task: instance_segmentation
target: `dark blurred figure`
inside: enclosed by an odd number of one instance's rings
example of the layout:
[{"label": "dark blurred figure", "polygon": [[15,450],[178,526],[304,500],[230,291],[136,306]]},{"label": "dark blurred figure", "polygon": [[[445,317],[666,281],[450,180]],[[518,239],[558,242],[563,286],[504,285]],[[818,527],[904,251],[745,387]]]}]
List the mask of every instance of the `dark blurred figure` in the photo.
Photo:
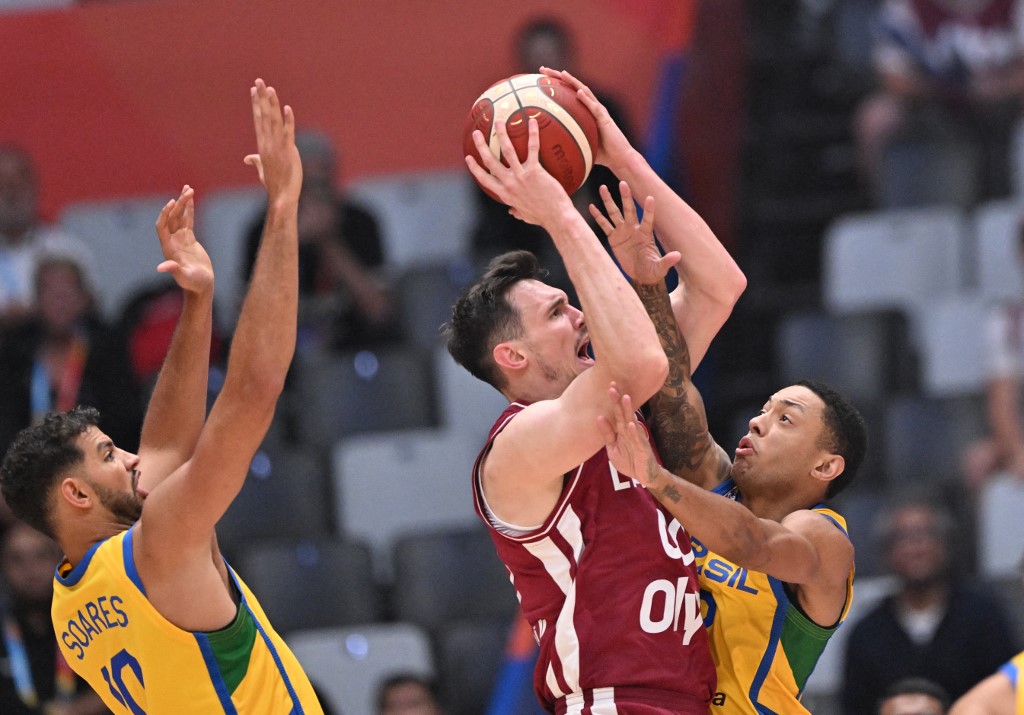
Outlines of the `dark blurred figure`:
[{"label": "dark blurred figure", "polygon": [[909,678],[894,683],[885,693],[880,700],[877,711],[877,715],[945,715],[949,706],[949,698],[943,688],[935,683],[923,678]]},{"label": "dark blurred figure", "polygon": [[963,577],[951,558],[955,525],[948,512],[929,502],[919,499],[902,503],[883,517],[881,533],[891,573],[898,579],[898,590],[853,626],[847,645],[843,694],[844,711],[848,715],[862,715],[873,710],[883,693],[897,681],[911,677],[928,678],[944,688],[954,700],[1018,651],[1013,625],[997,597],[988,589]]},{"label": "dark blurred figure", "polygon": [[968,204],[1008,195],[1011,189],[1013,135],[1019,123],[1024,95],[1024,7],[1021,0],[886,0],[879,15],[875,62],[880,88],[862,104],[854,121],[862,169],[879,205],[887,207],[940,203]]},{"label": "dark blurred figure", "polygon": [[53,541],[41,533],[20,522],[16,522],[5,532],[0,549],[0,567],[8,593],[8,602],[1,612],[3,637],[0,641],[0,712],[4,715],[96,715],[109,712],[100,699],[83,680],[78,678],[64,660],[57,646],[50,613],[55,568],[61,557],[60,551]]},{"label": "dark blurred figure", "polygon": [[58,252],[76,255],[83,262],[88,262],[89,252],[82,242],[66,233],[42,222],[38,212],[38,191],[37,178],[29,155],[18,146],[0,146],[0,326],[24,318],[30,310],[33,300],[33,283],[37,259],[41,254]]},{"label": "dark blurred figure", "polygon": [[[297,132],[295,141],[303,164],[303,183],[298,215],[300,289],[298,351],[319,347],[349,349],[400,339],[394,298],[381,273],[386,264],[386,256],[377,220],[369,211],[350,200],[336,185],[338,163],[336,151],[329,138],[318,132],[307,130]],[[250,277],[263,227],[262,215],[253,225],[248,236],[245,276]]]},{"label": "dark blurred figure", "polygon": [[[545,281],[564,290],[571,296],[575,294],[562,263],[546,231],[539,226],[524,223],[509,215],[508,207],[492,199],[477,187],[479,221],[472,231],[471,242],[474,263],[482,268],[495,256],[511,250],[528,250],[538,257],[542,266],[550,273]],[[633,135],[619,102],[589,82],[585,71],[579,69],[572,36],[568,27],[559,19],[552,17],[539,17],[529,21],[517,31],[514,47],[516,54],[516,73],[538,73],[541,66],[567,70],[587,83],[632,144]],[[601,208],[598,186],[607,184],[617,204],[621,205],[617,178],[607,167],[595,165],[584,184],[572,197],[574,203],[602,239],[604,234],[594,224],[587,208],[591,202]]]},{"label": "dark blurred figure", "polygon": [[100,410],[103,430],[127,450],[137,450],[142,418],[142,400],[140,391],[132,376],[127,350],[120,334],[105,323],[96,311],[91,287],[84,267],[72,256],[52,254],[39,257],[35,278],[35,308],[25,321],[8,330],[0,341],[0,376],[0,452],[5,450],[19,430],[42,420],[47,412],[68,410],[80,404],[93,406]]},{"label": "dark blurred figure", "polygon": [[411,674],[400,674],[390,677],[382,683],[378,691],[378,715],[444,715],[433,682],[423,677]]}]

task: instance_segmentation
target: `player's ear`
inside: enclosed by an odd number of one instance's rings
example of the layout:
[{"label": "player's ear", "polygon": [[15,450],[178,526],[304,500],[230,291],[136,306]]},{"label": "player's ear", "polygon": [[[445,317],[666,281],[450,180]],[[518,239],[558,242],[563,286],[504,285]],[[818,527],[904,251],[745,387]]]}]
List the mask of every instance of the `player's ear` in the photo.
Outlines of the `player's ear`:
[{"label": "player's ear", "polygon": [[507,341],[496,344],[492,352],[493,358],[498,366],[504,369],[511,370],[521,370],[526,366],[527,358],[519,349],[517,344],[513,341]]},{"label": "player's ear", "polygon": [[72,477],[65,477],[61,482],[59,486],[59,492],[60,498],[72,506],[79,509],[89,508],[91,501],[91,493],[84,488],[79,479]]},{"label": "player's ear", "polygon": [[812,476],[822,481],[830,481],[836,478],[844,471],[845,465],[845,460],[841,455],[825,453],[823,457],[815,464],[812,470]]}]

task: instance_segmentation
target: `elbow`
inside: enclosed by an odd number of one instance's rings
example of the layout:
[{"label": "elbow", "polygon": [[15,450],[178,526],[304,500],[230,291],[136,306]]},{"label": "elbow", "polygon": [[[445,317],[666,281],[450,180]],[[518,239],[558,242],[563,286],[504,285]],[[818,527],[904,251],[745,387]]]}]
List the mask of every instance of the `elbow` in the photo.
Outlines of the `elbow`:
[{"label": "elbow", "polygon": [[633,398],[635,404],[639,405],[645,402],[662,388],[668,376],[669,368],[668,359],[659,344],[655,349],[648,350],[637,356],[629,371],[629,378],[624,381],[628,386],[628,392]]},{"label": "elbow", "polygon": [[727,281],[728,298],[730,306],[734,306],[745,291],[748,284],[747,278],[739,266],[733,263],[733,269]]},{"label": "elbow", "polygon": [[254,371],[233,380],[229,369],[223,392],[232,392],[238,395],[253,411],[268,410],[273,411],[276,407],[277,402],[284,389],[285,381],[285,374],[278,371]]}]

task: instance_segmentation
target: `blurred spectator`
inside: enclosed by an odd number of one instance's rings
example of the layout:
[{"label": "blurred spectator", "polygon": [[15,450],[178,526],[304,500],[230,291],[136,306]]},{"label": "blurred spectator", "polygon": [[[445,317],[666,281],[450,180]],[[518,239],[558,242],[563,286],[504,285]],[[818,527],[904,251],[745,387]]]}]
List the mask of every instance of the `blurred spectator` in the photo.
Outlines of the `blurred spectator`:
[{"label": "blurred spectator", "polygon": [[948,696],[942,687],[933,682],[923,678],[908,678],[894,683],[882,697],[878,706],[877,715],[943,715],[947,712],[949,705],[949,700]]},{"label": "blurred spectator", "polygon": [[92,689],[71,670],[58,649],[50,614],[54,570],[61,557],[60,550],[52,540],[21,522],[16,522],[5,532],[0,551],[0,567],[9,595],[8,603],[1,613],[4,637],[0,641],[0,714],[9,715],[89,715],[109,712]]},{"label": "blurred spectator", "polygon": [[843,693],[844,712],[848,715],[862,715],[873,710],[884,692],[900,679],[915,677],[931,679],[956,699],[1018,650],[1013,627],[1000,602],[990,590],[963,578],[954,568],[951,557],[954,522],[947,512],[922,499],[901,503],[883,517],[881,533],[889,566],[898,581],[897,591],[854,625],[847,644]]},{"label": "blurred spectator", "polygon": [[[297,131],[296,142],[303,163],[303,184],[299,210],[299,243],[300,298],[298,350],[321,346],[337,349],[347,349],[400,339],[394,297],[379,272],[387,263],[377,220],[372,214],[346,197],[336,184],[337,162],[336,150],[328,137],[315,131]],[[262,212],[248,236],[245,275],[250,277],[263,227]]]},{"label": "blurred spectator", "polygon": [[[471,234],[471,243],[474,263],[483,268],[494,256],[512,250],[528,250],[538,257],[542,266],[549,272],[547,282],[564,290],[572,297],[574,292],[563,265],[547,233],[543,228],[520,221],[508,214],[508,207],[489,197],[475,184],[478,200],[478,221]],[[573,38],[568,27],[555,17],[538,17],[529,21],[518,30],[514,41],[516,73],[538,73],[541,66],[567,70],[587,83],[629,140],[632,135],[619,101],[588,82],[586,74],[578,68]],[[617,203],[621,205],[617,178],[607,167],[595,165],[583,186],[572,195],[573,202],[592,226],[593,221],[587,208],[591,202],[601,208],[598,186],[607,185]],[[604,240],[603,232],[598,230],[596,234]]]},{"label": "blurred spectator", "polygon": [[384,681],[378,690],[378,715],[443,715],[434,684],[428,679],[412,674],[397,674]]},{"label": "blurred spectator", "polygon": [[[991,307],[986,329],[987,347],[985,352],[987,379],[986,394],[988,425],[991,436],[968,446],[963,456],[962,470],[969,487],[978,488],[992,475],[1006,471],[1024,479],[1024,426],[1021,419],[1021,382],[1024,377],[1024,295],[1015,300]],[[1018,256],[1024,271],[1024,221],[1018,225]]]},{"label": "blurred spectator", "polygon": [[886,0],[881,10],[874,58],[881,88],[858,109],[855,125],[862,167],[879,203],[884,206],[947,202],[966,204],[1007,195],[1011,189],[1011,148],[1024,94],[1024,3],[1019,0]]},{"label": "blurred spectator", "polygon": [[38,213],[38,189],[36,176],[30,156],[18,146],[0,146],[0,325],[21,319],[28,313],[33,297],[33,282],[36,261],[42,253],[61,253],[75,256],[82,264],[89,265],[89,251],[82,242],[57,229],[43,224]]},{"label": "blurred spectator", "polygon": [[47,412],[68,410],[80,403],[100,409],[103,429],[119,444],[130,451],[136,451],[141,427],[142,404],[139,391],[131,375],[127,353],[122,338],[101,320],[95,308],[88,277],[83,266],[72,257],[55,254],[40,257],[36,270],[35,284],[36,308],[25,321],[6,331],[0,357],[0,449],[5,450],[18,431],[40,420]]}]

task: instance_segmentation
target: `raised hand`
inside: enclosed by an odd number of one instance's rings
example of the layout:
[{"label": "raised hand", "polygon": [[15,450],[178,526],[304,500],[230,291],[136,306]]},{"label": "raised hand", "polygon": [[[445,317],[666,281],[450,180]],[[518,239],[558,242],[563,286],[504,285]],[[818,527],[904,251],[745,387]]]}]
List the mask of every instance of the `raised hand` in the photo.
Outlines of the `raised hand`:
[{"label": "raised hand", "polygon": [[599,132],[599,143],[594,162],[613,168],[627,161],[634,149],[620,128],[611,117],[608,111],[595,96],[592,90],[567,71],[541,67],[540,71],[545,75],[562,80],[577,90],[577,96],[594,115]]},{"label": "raised hand", "polygon": [[196,239],[194,232],[194,190],[186,184],[178,199],[169,201],[161,211],[156,222],[156,231],[165,260],[157,266],[157,271],[170,273],[178,285],[185,291],[200,294],[214,290],[214,275],[211,260],[203,247]]},{"label": "raised hand", "polygon": [[477,181],[511,207],[511,212],[518,218],[529,223],[540,224],[567,207],[571,209],[571,201],[559,182],[542,167],[539,160],[539,132],[536,120],[531,118],[528,124],[528,148],[526,161],[520,162],[510,139],[504,122],[498,121],[494,128],[500,144],[502,157],[507,162],[507,166],[496,158],[484,141],[482,133],[478,130],[473,132],[473,138],[477,151],[481,158],[480,164],[471,156],[466,156],[467,165]]},{"label": "raised hand", "polygon": [[302,169],[300,157],[295,145],[295,118],[291,107],[287,105],[282,108],[274,88],[266,86],[262,79],[257,79],[250,91],[258,153],[246,156],[244,162],[256,167],[261,182],[266,188],[270,203],[280,201],[290,204],[297,204],[302,184]]},{"label": "raised hand", "polygon": [[604,415],[598,416],[598,427],[604,439],[608,456],[612,464],[619,473],[633,478],[648,486],[653,484],[661,468],[657,461],[644,430],[637,420],[630,396],[619,393],[616,383],[612,382],[609,388],[609,397],[613,405],[611,418]]},{"label": "raised hand", "polygon": [[591,215],[607,237],[610,245],[622,269],[634,282],[651,285],[663,281],[669,269],[678,263],[681,257],[679,251],[672,251],[662,256],[655,242],[653,230],[655,202],[650,196],[645,199],[643,221],[639,222],[630,189],[626,182],[622,181],[619,186],[624,210],[620,212],[605,185],[600,186],[600,193],[610,220],[592,203],[589,208]]}]

